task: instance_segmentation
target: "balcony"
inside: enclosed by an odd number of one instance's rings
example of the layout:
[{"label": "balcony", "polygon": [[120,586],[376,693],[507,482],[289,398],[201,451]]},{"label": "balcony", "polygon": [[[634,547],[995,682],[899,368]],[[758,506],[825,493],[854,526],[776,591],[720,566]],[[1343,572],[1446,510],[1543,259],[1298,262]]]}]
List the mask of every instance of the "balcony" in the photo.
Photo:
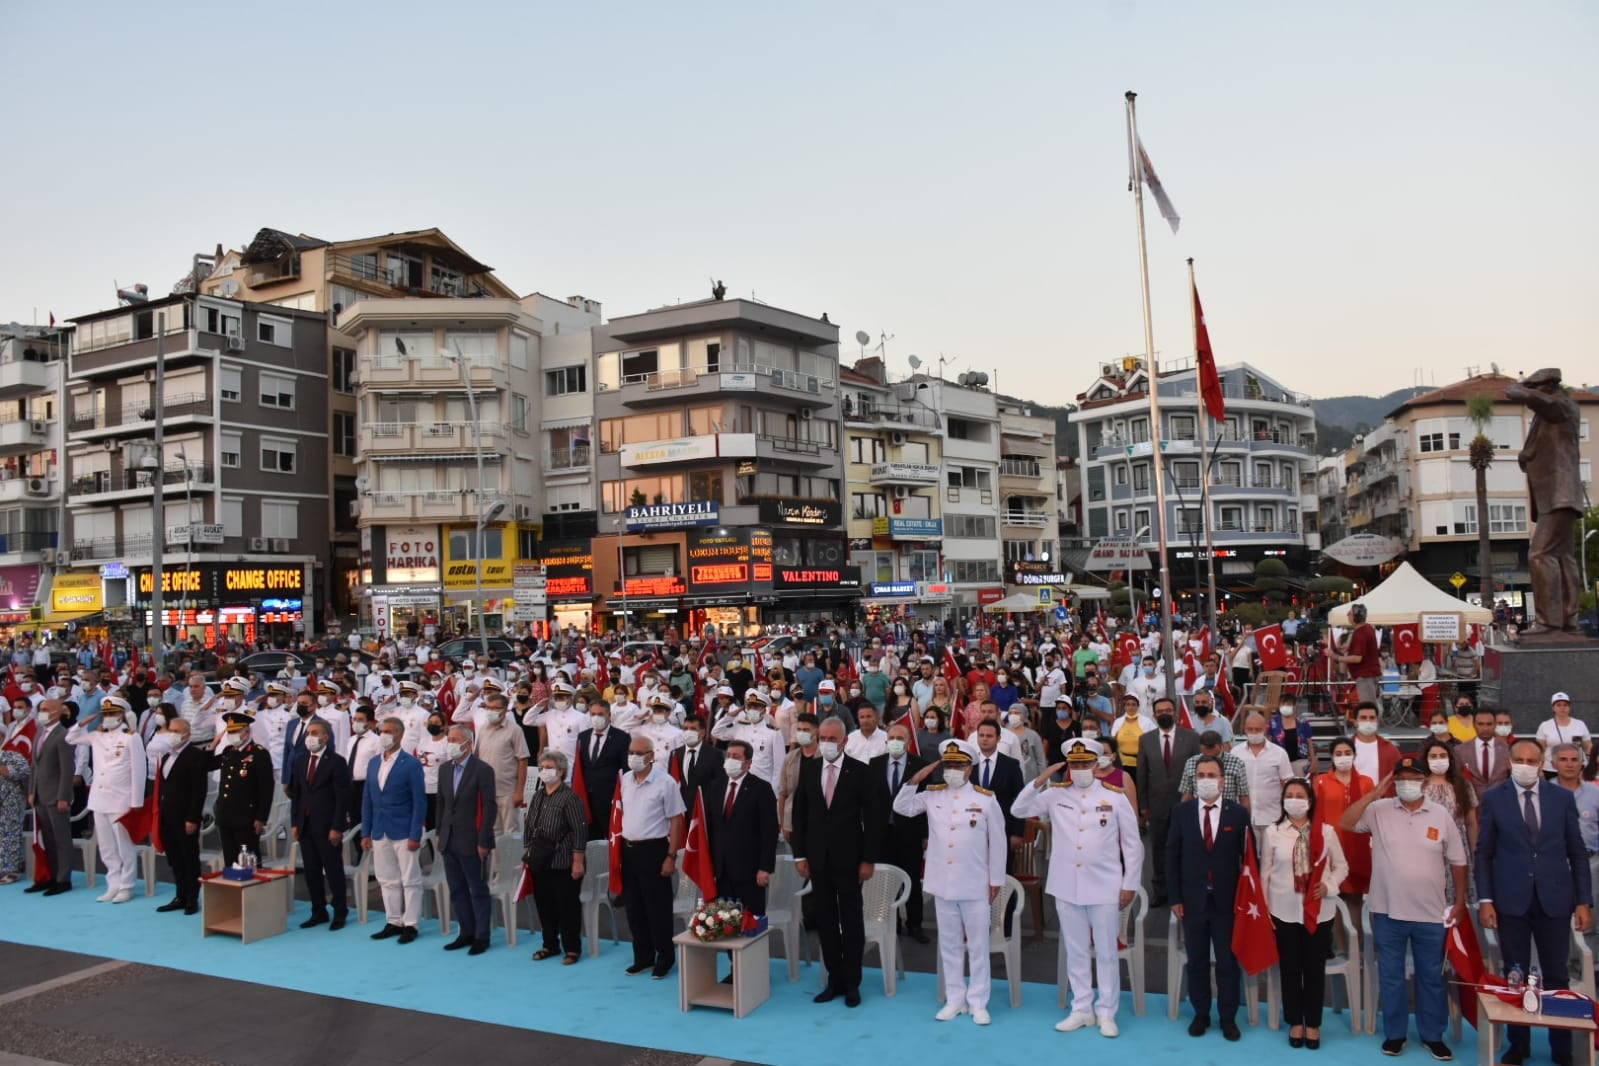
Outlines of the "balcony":
[{"label": "balcony", "polygon": [[0,399],[10,399],[41,392],[54,390],[59,374],[59,362],[43,362],[32,359],[11,359],[0,364]]},{"label": "balcony", "polygon": [[19,476],[0,479],[0,503],[9,503],[50,500],[58,492],[58,482],[54,475],[45,477],[31,477]]},{"label": "balcony", "polygon": [[103,502],[94,497],[105,497],[104,502],[148,495],[159,479],[164,495],[191,492],[210,491],[214,489],[212,468],[202,464],[174,464],[162,469],[158,480],[156,471],[144,470],[99,471],[75,477],[68,485],[69,502],[75,505]]},{"label": "balcony", "polygon": [[1000,477],[1012,477],[1037,481],[1043,476],[1043,468],[1038,462],[1034,461],[1015,459],[1005,459],[1000,462]]},{"label": "balcony", "polygon": [[42,420],[18,420],[0,423],[0,455],[18,455],[40,450],[47,446],[49,437],[49,424]]},{"label": "balcony", "polygon": [[485,295],[483,288],[477,279],[489,271],[486,267],[446,248],[420,245],[381,249],[387,261],[380,264],[378,254],[364,255],[333,254],[328,256],[328,269],[334,281],[353,283],[356,288],[366,291],[377,289],[386,290],[384,296],[407,296],[453,298]]},{"label": "balcony", "polygon": [[[103,405],[89,410],[74,411],[67,426],[70,437],[82,439],[96,439],[125,432],[153,430],[155,418],[154,407],[147,398],[136,405],[108,402]],[[198,419],[209,419],[213,411],[213,399],[206,393],[188,393],[168,397],[163,405],[163,424],[169,428]]]},{"label": "balcony", "polygon": [[[456,362],[436,354],[427,355],[385,353],[377,355],[367,354],[361,356],[358,365],[358,382],[363,387],[378,391],[421,389],[436,391],[465,392],[466,388]],[[472,389],[477,392],[492,391],[506,388],[507,372],[499,357],[468,356],[466,360]]]},{"label": "balcony", "polygon": [[801,406],[822,407],[831,405],[836,382],[830,377],[802,374],[795,371],[752,364],[736,367],[719,363],[667,369],[623,375],[614,391],[602,386],[602,391],[613,391],[623,405],[633,407],[664,403],[679,403],[710,395],[760,392],[765,399],[787,399]]},{"label": "balcony", "polygon": [[843,416],[846,423],[904,429],[909,432],[938,433],[941,427],[938,417],[934,411],[924,405],[890,402],[876,403],[858,402],[846,397],[842,405]]},{"label": "balcony", "polygon": [[480,437],[483,451],[497,453],[506,447],[504,426],[499,423],[479,423],[476,435],[472,423],[428,421],[424,422],[376,422],[363,425],[360,436],[360,449],[363,457],[397,460],[410,459],[425,459],[442,454],[468,454],[476,451],[476,437]]},{"label": "balcony", "polygon": [[56,547],[59,535],[53,531],[31,531],[6,534],[0,534],[0,556],[36,552]]},{"label": "balcony", "polygon": [[585,444],[561,450],[552,450],[544,454],[544,471],[556,473],[586,472],[592,464],[592,451],[589,445]]},{"label": "balcony", "polygon": [[941,469],[938,465],[898,462],[875,463],[870,467],[868,480],[871,485],[937,485],[941,479]]},{"label": "balcony", "polygon": [[[368,492],[362,499],[361,517],[362,524],[413,521],[437,522],[442,521],[475,522],[478,516],[477,494],[466,490],[434,490],[399,492]],[[491,506],[500,495],[497,491],[485,494],[485,502]]]},{"label": "balcony", "polygon": [[1038,528],[1043,528],[1047,526],[1050,517],[1047,512],[1023,510],[1007,510],[1000,512],[1001,524],[1015,527]]}]

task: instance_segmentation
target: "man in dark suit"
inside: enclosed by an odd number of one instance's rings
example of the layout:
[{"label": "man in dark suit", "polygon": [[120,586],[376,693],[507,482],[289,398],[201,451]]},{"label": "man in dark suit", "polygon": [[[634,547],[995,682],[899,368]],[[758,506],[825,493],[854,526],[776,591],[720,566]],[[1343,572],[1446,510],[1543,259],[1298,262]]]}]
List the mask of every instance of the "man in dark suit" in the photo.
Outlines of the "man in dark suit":
[{"label": "man in dark suit", "polygon": [[439,768],[438,793],[437,838],[446,873],[453,908],[461,928],[456,939],[445,947],[445,951],[469,948],[469,956],[486,952],[492,927],[491,899],[487,884],[488,860],[495,847],[496,787],[494,769],[473,754],[472,731],[461,724],[449,729],[447,754],[450,761]]},{"label": "man in dark suit", "polygon": [[315,709],[315,700],[313,691],[305,690],[298,694],[292,708],[294,715],[285,724],[283,738],[283,749],[279,763],[281,784],[287,789],[294,763],[306,753],[305,741],[311,721],[323,719],[313,717]]},{"label": "man in dark suit", "polygon": [[[906,902],[906,933],[919,943],[927,943],[929,938],[923,929],[924,911],[922,877],[923,859],[928,837],[928,828],[926,814],[909,817],[894,814],[890,805],[883,847],[885,861],[905,871],[911,879],[910,894]],[[889,727],[888,751],[872,760],[871,765],[885,783],[891,802],[904,783],[912,779],[930,760],[908,751],[909,731],[902,723]]]},{"label": "man in dark suit", "polygon": [[630,738],[626,732],[611,726],[609,702],[594,699],[588,706],[593,726],[579,733],[577,750],[585,785],[590,841],[607,838],[611,817],[611,808],[619,774],[626,769]]},{"label": "man in dark suit", "polygon": [[724,764],[732,770],[705,790],[705,812],[717,891],[722,897],[739,899],[750,914],[765,915],[768,883],[775,868],[778,827],[776,796],[769,783],[749,772],[754,753],[750,743],[736,739],[729,743]]},{"label": "man in dark suit", "polygon": [[1455,749],[1480,808],[1484,794],[1490,789],[1510,779],[1510,747],[1506,740],[1496,735],[1496,714],[1493,709],[1478,707],[1472,715],[1476,739],[1456,744]]},{"label": "man in dark suit", "polygon": [[312,916],[300,926],[307,929],[328,922],[328,891],[331,887],[333,910],[330,931],[344,928],[348,912],[342,843],[343,833],[349,821],[352,787],[350,768],[344,758],[331,748],[331,728],[320,718],[311,721],[302,742],[305,750],[290,769],[291,829],[300,846]]},{"label": "man in dark suit", "polygon": [[[1592,883],[1573,793],[1542,779],[1543,751],[1535,740],[1517,740],[1511,747],[1510,780],[1486,791],[1480,811],[1476,863],[1480,923],[1486,929],[1497,929],[1506,972],[1515,964],[1527,969],[1535,943],[1546,988],[1569,988],[1568,968],[1573,920],[1579,933],[1591,928]],[[1504,1064],[1524,1063],[1530,1052],[1530,1031],[1525,1027],[1509,1027]],[[1570,1030],[1550,1030],[1551,1055],[1557,1064],[1573,1061]]]},{"label": "man in dark suit", "polygon": [[704,718],[696,713],[685,717],[682,727],[685,743],[672,751],[669,763],[669,773],[679,782],[685,809],[692,812],[696,792],[705,787],[709,798],[711,787],[715,788],[719,794],[726,781],[723,771],[724,752],[707,742],[708,731]]},{"label": "man in dark suit", "polygon": [[173,717],[166,733],[171,750],[158,754],[150,764],[159,799],[159,832],[162,846],[173,875],[175,891],[174,899],[156,909],[160,912],[182,911],[188,915],[198,914],[200,865],[199,831],[208,789],[208,756],[189,743],[190,723],[181,717]]},{"label": "man in dark suit", "polygon": [[67,722],[61,721],[64,709],[60,700],[46,699],[41,702],[37,712],[38,734],[35,747],[33,772],[29,784],[29,800],[43,839],[51,877],[49,882],[40,881],[26,891],[41,891],[46,895],[57,895],[70,890],[74,846],[71,833],[70,813],[75,793],[75,749],[64,741]]},{"label": "man in dark suit", "polygon": [[1174,894],[1172,910],[1182,923],[1186,942],[1189,997],[1196,1014],[1188,1029],[1191,1036],[1202,1036],[1208,1028],[1212,994],[1210,976],[1212,960],[1215,965],[1219,1023],[1225,1039],[1236,1042],[1241,1036],[1236,1020],[1240,991],[1240,970],[1231,948],[1236,890],[1251,828],[1249,812],[1242,806],[1222,797],[1223,767],[1218,756],[1200,755],[1194,767],[1196,798],[1177,805],[1172,812],[1170,830],[1165,843],[1166,883]]},{"label": "man in dark suit", "polygon": [[879,859],[889,797],[884,780],[866,764],[843,756],[847,733],[843,721],[830,717],[818,727],[820,758],[801,764],[799,785],[794,798],[792,846],[798,875],[811,881],[815,917],[828,983],[815,1002],[828,1002],[841,996],[849,1007],[859,1006],[864,934],[862,884],[870,878]]},{"label": "man in dark suit", "polygon": [[[1158,853],[1165,846],[1172,811],[1179,801],[1179,787],[1188,758],[1200,753],[1198,733],[1177,724],[1175,701],[1163,695],[1152,702],[1157,729],[1143,734],[1139,739],[1135,776],[1136,792],[1141,806],[1140,819],[1149,829],[1148,845]],[[1152,907],[1167,905],[1167,884],[1163,862],[1151,863]]]}]

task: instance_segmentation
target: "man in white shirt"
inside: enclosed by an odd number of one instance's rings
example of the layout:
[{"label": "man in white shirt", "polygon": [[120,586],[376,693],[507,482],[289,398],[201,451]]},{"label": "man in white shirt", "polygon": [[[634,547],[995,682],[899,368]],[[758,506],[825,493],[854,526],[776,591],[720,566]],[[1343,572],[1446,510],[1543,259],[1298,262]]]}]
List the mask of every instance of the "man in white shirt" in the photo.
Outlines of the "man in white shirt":
[{"label": "man in white shirt", "polygon": [[684,805],[680,790],[665,768],[654,765],[652,744],[646,737],[633,736],[629,745],[628,773],[621,775],[622,840],[621,855],[623,896],[633,943],[633,964],[625,971],[631,976],[649,970],[657,981],[667,976],[673,967],[672,903],[677,872],[674,855],[684,839]]},{"label": "man in white shirt", "polygon": [[317,682],[316,693],[317,709],[314,716],[321,718],[329,724],[333,744],[337,750],[343,751],[351,735],[351,715],[348,707],[342,697],[343,693],[337,684],[330,680],[324,679]]},{"label": "man in white shirt", "polygon": [[65,743],[91,751],[94,771],[87,808],[93,813],[99,854],[106,867],[107,891],[98,898],[99,902],[125,903],[132,899],[136,872],[136,853],[128,831],[119,821],[131,808],[143,806],[148,775],[144,743],[128,727],[132,707],[122,697],[108,696],[102,703],[97,729],[87,730],[88,722],[79,722],[66,731]]},{"label": "man in white shirt", "polygon": [[845,747],[845,755],[862,762],[868,763],[887,752],[887,732],[879,728],[877,711],[869,703],[863,705],[857,713],[860,727],[849,734]]},{"label": "man in white shirt", "polygon": [[523,715],[523,725],[543,728],[545,738],[543,748],[562,752],[567,758],[567,781],[571,781],[577,758],[578,735],[590,726],[588,715],[574,706],[572,686],[562,678],[558,677],[550,683],[551,696],[547,703],[535,705]]},{"label": "man in white shirt", "polygon": [[350,807],[350,819],[353,824],[361,821],[363,795],[370,761],[382,753],[381,743],[378,732],[373,728],[374,712],[358,706],[351,716],[351,733],[338,753],[345,759],[350,771],[352,784]]},{"label": "man in white shirt", "polygon": [[190,741],[201,749],[208,748],[216,736],[217,722],[217,697],[208,689],[203,674],[198,671],[189,673],[187,686],[177,705],[180,716],[190,723]]},{"label": "man in white shirt", "polygon": [[1259,712],[1251,712],[1244,721],[1244,742],[1232,751],[1244,764],[1248,778],[1251,820],[1257,835],[1257,847],[1263,843],[1262,838],[1266,827],[1278,821],[1282,812],[1282,785],[1294,775],[1288,754],[1283,748],[1271,742],[1267,736],[1267,720]]},{"label": "man in white shirt", "polygon": [[664,767],[669,766],[672,752],[683,745],[683,730],[671,722],[673,705],[664,692],[658,690],[651,699],[649,716],[646,721],[637,727],[633,735],[646,737],[652,744],[655,764]]},{"label": "man in white shirt", "polygon": [[780,733],[770,724],[767,714],[767,698],[754,688],[746,693],[745,706],[741,714],[728,713],[714,723],[711,732],[713,739],[724,742],[737,739],[749,743],[753,752],[749,771],[777,789],[780,771],[786,750]]},{"label": "man in white shirt", "polygon": [[1153,717],[1153,703],[1156,698],[1166,694],[1166,679],[1158,672],[1156,661],[1153,657],[1146,655],[1143,659],[1138,674],[1127,683],[1124,690],[1127,694],[1138,697],[1141,717]]}]

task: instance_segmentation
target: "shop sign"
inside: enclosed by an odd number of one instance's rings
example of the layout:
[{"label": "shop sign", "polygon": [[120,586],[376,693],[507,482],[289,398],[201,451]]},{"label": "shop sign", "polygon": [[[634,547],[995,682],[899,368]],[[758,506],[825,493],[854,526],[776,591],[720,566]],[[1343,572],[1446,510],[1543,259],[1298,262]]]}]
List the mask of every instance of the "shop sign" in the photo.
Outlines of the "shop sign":
[{"label": "shop sign", "polygon": [[303,590],[303,570],[299,567],[273,567],[253,568],[227,568],[223,573],[223,589],[228,592],[262,593],[267,592],[297,592]]},{"label": "shop sign", "polygon": [[713,501],[695,502],[629,506],[625,514],[626,529],[630,532],[637,532],[687,528],[719,524],[719,505]]},{"label": "shop sign", "polygon": [[624,444],[620,451],[621,464],[625,467],[633,467],[716,458],[718,445],[717,434],[654,441],[638,444]]},{"label": "shop sign", "polygon": [[764,523],[780,524],[793,526],[836,527],[842,523],[842,513],[840,505],[834,501],[764,500],[758,504],[759,520]]},{"label": "shop sign", "polygon": [[943,536],[941,519],[931,518],[908,518],[878,517],[873,519],[873,535],[898,540],[918,540],[937,539]]},{"label": "shop sign", "polygon": [[684,595],[688,591],[683,577],[676,575],[664,576],[634,577],[626,580],[622,594],[627,597],[675,597]]},{"label": "shop sign", "polygon": [[51,592],[51,610],[59,613],[90,613],[103,609],[103,587],[99,573],[62,573],[54,576]]},{"label": "shop sign", "polygon": [[914,597],[917,593],[917,583],[913,581],[903,582],[877,582],[869,584],[867,588],[868,596],[876,598],[899,597]]},{"label": "shop sign", "polygon": [[440,539],[438,526],[405,526],[387,526],[385,533],[386,579],[391,582],[436,582],[440,580]]}]

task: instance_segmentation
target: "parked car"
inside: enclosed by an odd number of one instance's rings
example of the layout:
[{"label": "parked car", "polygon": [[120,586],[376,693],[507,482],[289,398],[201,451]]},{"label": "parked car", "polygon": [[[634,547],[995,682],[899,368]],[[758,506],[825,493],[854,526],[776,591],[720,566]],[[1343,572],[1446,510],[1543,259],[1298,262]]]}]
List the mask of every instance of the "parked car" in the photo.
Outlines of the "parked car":
[{"label": "parked car", "polygon": [[239,672],[244,674],[257,673],[269,680],[275,678],[290,660],[297,661],[301,674],[308,674],[314,666],[314,656],[307,653],[284,650],[273,650],[253,654],[240,659],[236,665]]},{"label": "parked car", "polygon": [[[483,643],[476,637],[454,639],[437,646],[437,650],[443,659],[459,662],[467,658],[476,658],[483,654]],[[501,663],[511,662],[526,655],[525,646],[502,637],[487,637],[486,641],[487,647]]]}]

